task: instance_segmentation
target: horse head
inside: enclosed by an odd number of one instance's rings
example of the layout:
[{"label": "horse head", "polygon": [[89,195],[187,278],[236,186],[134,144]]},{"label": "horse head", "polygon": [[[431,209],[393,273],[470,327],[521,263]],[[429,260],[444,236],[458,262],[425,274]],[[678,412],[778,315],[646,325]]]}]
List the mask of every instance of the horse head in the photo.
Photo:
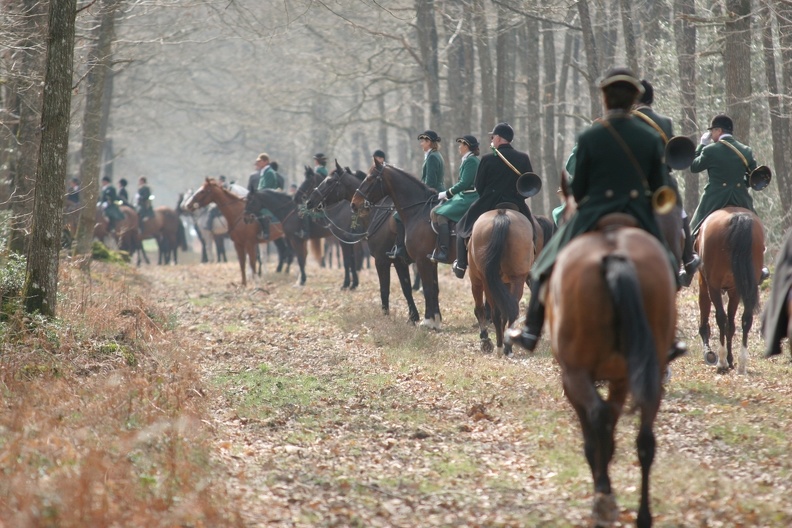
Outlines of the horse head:
[{"label": "horse head", "polygon": [[353,212],[359,212],[362,214],[367,214],[375,203],[381,200],[385,195],[385,189],[382,180],[382,175],[387,166],[385,163],[381,163],[375,159],[375,161],[369,173],[364,179],[352,197],[350,206]]}]

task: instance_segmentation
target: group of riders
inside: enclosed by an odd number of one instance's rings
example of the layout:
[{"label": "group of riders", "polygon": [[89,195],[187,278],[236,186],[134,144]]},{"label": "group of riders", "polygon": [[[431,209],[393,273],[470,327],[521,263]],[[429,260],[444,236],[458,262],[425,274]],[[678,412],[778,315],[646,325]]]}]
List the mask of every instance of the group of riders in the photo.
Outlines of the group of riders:
[{"label": "group of riders", "polygon": [[[714,117],[695,150],[690,168],[692,173],[708,172],[708,181],[691,220],[685,212],[676,181],[665,158],[666,144],[674,137],[671,119],[652,110],[654,91],[649,81],[639,79],[627,68],[614,68],[599,81],[605,109],[605,115],[580,133],[566,166],[567,187],[578,206],[565,222],[559,217],[563,206],[554,211],[554,219],[559,225],[558,231],[545,246],[532,268],[530,285],[531,293],[525,325],[515,341],[532,351],[538,343],[544,319],[541,291],[552,272],[558,253],[575,237],[596,228],[598,220],[610,213],[625,213],[633,217],[639,226],[656,237],[667,249],[669,263],[679,287],[688,285],[700,262],[694,250],[694,240],[705,219],[714,211],[730,206],[742,207],[755,212],[749,189],[748,175],[758,167],[752,149],[733,138],[734,124],[730,117],[722,114]],[[480,145],[475,136],[466,135],[456,139],[461,157],[458,182],[446,190],[443,179],[444,161],[438,149],[441,139],[434,130],[426,130],[417,137],[424,152],[421,181],[438,192],[440,203],[431,210],[431,220],[437,233],[436,249],[427,257],[436,262],[451,264],[455,276],[464,278],[467,266],[467,245],[475,220],[485,212],[508,205],[518,209],[530,219],[531,213],[517,185],[520,174],[533,172],[529,156],[513,147],[514,129],[507,123],[498,123],[490,133],[491,152],[479,157]],[[684,243],[680,262],[669,249],[656,219],[652,196],[666,186],[674,193],[680,210]],[[409,258],[405,246],[405,228],[395,212],[397,230],[395,247],[388,255],[392,258]],[[457,259],[451,263],[449,249],[455,223]],[[682,353],[685,345],[677,342],[672,354]],[[770,275],[764,266],[760,282]]]},{"label": "group of riders", "polygon": [[[138,229],[143,232],[146,219],[154,217],[153,201],[154,197],[145,177],[139,177],[138,188],[135,198],[135,206],[130,202],[127,188],[128,182],[123,177],[119,181],[119,190],[115,188],[109,176],[102,176],[101,183],[99,204],[108,221],[108,231],[113,232],[118,221],[123,220],[124,216],[121,206],[133,207],[138,215]],[[79,204],[79,180],[72,178],[72,185],[68,194],[68,199]]]}]

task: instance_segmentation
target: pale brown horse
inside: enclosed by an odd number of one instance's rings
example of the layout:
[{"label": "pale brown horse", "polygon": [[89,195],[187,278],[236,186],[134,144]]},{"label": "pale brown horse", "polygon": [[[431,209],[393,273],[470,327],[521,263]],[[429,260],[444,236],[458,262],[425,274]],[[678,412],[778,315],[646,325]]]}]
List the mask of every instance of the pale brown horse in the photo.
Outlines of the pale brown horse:
[{"label": "pale brown horse", "polygon": [[[244,219],[246,200],[223,188],[213,178],[207,178],[203,184],[183,206],[188,211],[207,206],[215,202],[228,223],[229,234],[237,254],[241,275],[242,285],[246,286],[246,257],[251,270],[251,276],[255,277],[256,255],[256,248],[259,243],[259,232],[261,228],[259,222],[245,223]],[[269,240],[274,240],[282,237],[283,233],[279,224],[272,222],[270,225]]]},{"label": "pale brown horse", "polygon": [[507,209],[499,209],[484,213],[475,222],[468,245],[471,288],[475,306],[474,313],[479,323],[482,352],[489,353],[494,349],[487,330],[488,321],[485,312],[484,299],[489,304],[496,335],[496,345],[499,350],[503,349],[504,355],[511,355],[511,343],[504,344],[504,332],[518,317],[519,303],[536,254],[534,243],[534,227],[529,219],[520,212]]},{"label": "pale brown horse", "polygon": [[[699,298],[700,320],[699,333],[703,341],[705,362],[714,365],[716,358],[709,345],[710,333],[709,315],[713,305],[719,332],[719,351],[717,357],[717,369],[720,374],[734,368],[732,342],[735,331],[735,317],[739,303],[743,303],[742,325],[742,344],[738,369],[741,374],[746,373],[748,335],[751,329],[754,315],[759,306],[758,287],[763,264],[764,242],[764,228],[759,218],[750,210],[737,207],[728,207],[714,212],[706,218],[700,229],[694,246],[702,259],[699,271]],[[728,305],[725,311],[721,295],[724,291],[728,297]]]},{"label": "pale brown horse", "polygon": [[[617,519],[618,511],[607,468],[615,450],[614,436],[616,425],[628,394],[632,394],[632,403],[640,413],[640,425],[637,441],[638,456],[641,468],[641,494],[636,526],[649,527],[652,522],[649,500],[649,475],[655,452],[654,424],[662,395],[661,379],[674,338],[676,319],[675,296],[677,286],[669,268],[665,249],[651,234],[635,227],[621,227],[635,223],[631,217],[619,215],[622,219],[614,225],[576,237],[560,252],[544,294],[551,347],[559,365],[565,394],[578,415],[584,438],[585,453],[593,476],[595,493],[592,512],[596,525],[608,525]],[[599,382],[608,382],[607,398],[603,399],[596,387]]]},{"label": "pale brown horse", "polygon": [[148,258],[142,246],[142,241],[153,238],[157,241],[159,251],[158,264],[169,264],[172,255],[174,264],[178,264],[177,251],[180,246],[186,252],[187,246],[184,227],[177,211],[166,206],[158,206],[153,211],[153,216],[146,217],[141,224],[141,245],[137,263],[140,264],[140,255],[149,263]]}]

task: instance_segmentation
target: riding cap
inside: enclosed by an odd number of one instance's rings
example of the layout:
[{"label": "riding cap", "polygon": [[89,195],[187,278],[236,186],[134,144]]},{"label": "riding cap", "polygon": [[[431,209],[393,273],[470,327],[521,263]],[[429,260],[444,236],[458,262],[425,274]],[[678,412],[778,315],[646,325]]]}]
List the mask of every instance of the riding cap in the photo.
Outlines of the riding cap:
[{"label": "riding cap", "polygon": [[119,181],[119,185],[123,186],[127,186],[128,183],[126,179],[125,178],[121,178]]},{"label": "riding cap", "polygon": [[720,128],[726,132],[731,133],[733,132],[733,122],[731,118],[726,115],[722,114],[714,117],[711,122],[707,130],[711,130],[715,128]]},{"label": "riding cap", "polygon": [[426,130],[426,131],[419,135],[417,139],[426,139],[433,142],[440,142],[441,138],[437,135],[437,133],[432,130]]},{"label": "riding cap", "polygon": [[653,105],[654,93],[653,86],[646,79],[639,81],[644,88],[644,94],[640,97],[639,102],[648,105]]},{"label": "riding cap", "polygon": [[101,179],[102,182],[111,182],[111,178],[108,176],[103,176]]},{"label": "riding cap", "polygon": [[626,68],[614,68],[607,71],[605,75],[600,80],[598,84],[599,88],[602,89],[617,83],[626,83],[634,88],[640,96],[644,94],[645,88],[632,72],[632,71]]},{"label": "riding cap", "polygon": [[466,135],[456,139],[456,142],[465,144],[472,150],[473,150],[480,146],[478,140],[474,136],[470,135]]},{"label": "riding cap", "polygon": [[490,133],[490,135],[497,135],[499,136],[508,142],[511,142],[514,136],[514,131],[512,127],[506,122],[502,122],[497,124]]},{"label": "riding cap", "polygon": [[384,151],[378,149],[373,152],[373,157],[377,157],[385,159],[386,157],[386,155]]},{"label": "riding cap", "polygon": [[326,155],[322,153],[318,153],[313,156],[313,159],[317,161],[321,164],[325,164],[327,161]]}]

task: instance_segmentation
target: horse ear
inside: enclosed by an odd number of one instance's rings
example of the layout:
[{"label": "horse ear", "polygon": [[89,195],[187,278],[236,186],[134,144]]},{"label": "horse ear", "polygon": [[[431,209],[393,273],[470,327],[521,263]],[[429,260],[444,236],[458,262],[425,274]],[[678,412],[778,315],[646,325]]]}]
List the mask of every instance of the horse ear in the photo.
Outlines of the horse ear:
[{"label": "horse ear", "polygon": [[342,168],[338,162],[336,158],[335,160],[336,168],[339,173],[342,172]]},{"label": "horse ear", "polygon": [[379,160],[375,157],[373,157],[374,165],[374,166],[377,170],[381,169],[381,168],[383,164],[379,162]]}]

